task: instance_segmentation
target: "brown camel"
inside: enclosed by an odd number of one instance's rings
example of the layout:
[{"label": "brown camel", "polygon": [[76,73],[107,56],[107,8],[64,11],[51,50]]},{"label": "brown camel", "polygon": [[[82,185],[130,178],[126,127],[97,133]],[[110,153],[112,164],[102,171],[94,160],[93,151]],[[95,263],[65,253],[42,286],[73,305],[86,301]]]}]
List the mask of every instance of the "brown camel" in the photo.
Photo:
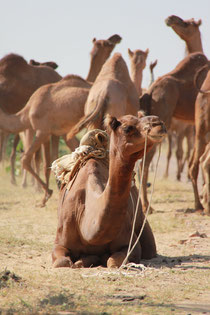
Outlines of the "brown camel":
[{"label": "brown camel", "polygon": [[[194,150],[192,158],[190,162],[189,172],[193,187],[195,199],[195,210],[203,210],[203,207],[200,201],[197,184],[197,180],[199,168],[199,159],[201,158],[204,164],[204,179],[206,187],[206,191],[208,192],[208,200],[207,207],[204,211],[210,215],[209,192],[210,175],[209,168],[209,159],[205,150],[210,141],[210,70],[209,70],[200,90],[197,97],[195,105],[195,137]],[[199,72],[197,76],[200,76]],[[208,65],[208,70],[210,67]]]},{"label": "brown camel", "polygon": [[[196,97],[198,92],[194,84],[194,77],[196,72],[209,62],[207,59],[202,53],[193,53],[186,57],[178,64],[174,70],[159,78],[152,84],[147,93],[140,98],[140,107],[145,110],[149,114],[158,115],[166,124],[167,128],[170,127],[172,117],[179,119],[177,120],[187,121],[194,124],[194,106]],[[142,203],[144,211],[147,209],[148,203],[146,187],[146,182],[147,182],[149,166],[155,151],[154,149],[149,152],[146,161],[145,170],[143,178]],[[204,78],[204,74],[199,80],[200,86]]]},{"label": "brown camel", "polygon": [[[109,163],[104,159],[99,159],[98,154],[94,159],[93,154],[86,158],[86,163],[82,162],[81,166],[75,176],[70,177],[70,182],[63,186],[60,193],[60,199],[58,213],[58,224],[56,237],[52,257],[54,267],[70,267],[75,268],[102,265],[109,267],[120,267],[126,255],[131,234],[132,223],[137,202],[138,192],[135,184],[132,186],[133,171],[136,160],[143,157],[145,138],[146,134],[148,135],[147,150],[151,149],[154,143],[161,142],[165,135],[166,131],[164,124],[155,116],[137,118],[131,115],[127,115],[118,119],[108,115],[105,121],[105,125],[110,135],[109,158]],[[141,259],[148,259],[153,258],[156,254],[156,247],[154,237],[148,222],[147,221],[140,239],[128,259],[129,262],[139,263]],[[94,136],[90,143],[97,143],[96,149],[98,153],[101,147],[102,157],[106,151],[107,139],[103,130],[95,134],[95,129],[87,133]],[[140,205],[138,209],[138,218],[136,222],[132,245],[136,240],[144,219],[144,215]],[[87,134],[85,140],[81,143],[85,144],[89,144]]]},{"label": "brown camel", "polygon": [[202,22],[203,21],[199,20],[196,22],[193,18],[188,20],[183,20],[179,17],[174,15],[168,17],[165,21],[167,26],[170,26],[176,33],[179,37],[185,41],[186,45],[186,49],[188,54],[194,52],[203,52],[202,44],[201,40],[201,36],[199,28]]},{"label": "brown camel", "polygon": [[142,81],[143,71],[146,65],[146,61],[149,51],[149,49],[146,49],[146,51],[143,51],[138,49],[134,51],[132,51],[129,49],[128,48],[128,53],[130,61],[130,76],[136,88],[136,90],[139,96],[143,95],[142,94],[142,89],[141,84],[142,86]]},{"label": "brown camel", "polygon": [[[36,107],[38,107],[40,111],[45,111],[45,109],[41,109],[42,105],[46,110],[50,110],[50,102],[58,102],[63,103],[65,107],[68,101],[68,96],[65,94],[69,91],[71,94],[71,86],[81,88],[80,90],[78,89],[76,94],[75,89],[74,89],[72,97],[69,97],[69,102],[72,102],[72,108],[70,105],[68,114],[72,119],[69,125],[71,126],[76,123],[83,113],[84,104],[87,97],[87,89],[89,89],[91,85],[78,77],[73,75],[74,76],[67,76],[58,86],[53,84],[43,88],[38,92],[41,94],[41,98],[37,93],[37,103]],[[106,40],[93,40],[93,48],[91,54],[91,61],[88,78],[92,81],[97,76],[98,72],[102,66],[104,62],[109,56],[117,43],[121,42],[121,37],[118,35],[114,35]],[[58,148],[58,138],[53,137],[54,141],[54,158],[56,158],[58,152],[59,151],[55,149]],[[79,98],[78,105],[76,108],[78,112],[71,116],[69,112],[73,112],[77,97]],[[47,159],[46,164],[49,165],[51,161],[48,161],[49,157],[48,149],[46,149]],[[28,110],[21,112],[20,116],[21,115],[27,115]],[[47,177],[49,175],[49,171],[45,171]],[[21,130],[26,130],[23,125]],[[52,99],[50,93],[54,93]],[[80,93],[84,93],[84,95],[80,97]],[[46,178],[46,182],[48,182],[50,178]],[[42,68],[40,67],[29,66],[35,68]],[[74,122],[72,120],[76,117]],[[68,143],[72,141],[71,138]],[[26,116],[24,119],[27,120]],[[60,121],[60,126],[62,123]],[[26,147],[26,152],[28,149]],[[40,103],[43,101],[43,104]],[[54,103],[51,105],[54,106]],[[47,125],[47,119],[46,122]]]},{"label": "brown camel", "polygon": [[[171,27],[180,38],[185,41],[186,47],[186,53],[200,52],[204,53],[203,52],[201,37],[201,34],[199,28],[201,24],[201,20],[197,21],[197,22],[192,19],[187,20],[183,20],[179,17],[173,15],[168,17],[165,21],[167,26]],[[194,126],[190,125],[187,123],[181,122],[173,118],[171,125],[171,132],[174,132],[176,137],[176,147],[177,145],[176,155],[178,168],[177,169],[177,179],[180,180],[182,171],[184,167],[186,160],[189,164],[189,160],[193,147],[193,142],[192,137],[194,137]],[[169,129],[168,136],[168,141],[169,141],[167,157],[167,164],[165,173],[165,177],[169,176],[168,175],[168,171],[169,165],[172,149],[171,144],[172,146],[172,136]],[[187,151],[184,159],[183,157],[183,141],[185,137],[187,141]]]},{"label": "brown camel", "polygon": [[127,66],[120,53],[115,53],[104,65],[101,70],[96,80],[90,90],[87,101],[85,105],[85,115],[71,131],[68,136],[71,137],[78,133],[81,129],[87,126],[91,129],[100,128],[98,129],[103,129],[103,119],[106,113],[108,113],[118,118],[123,115],[128,114],[136,115],[139,108],[138,95],[135,87],[133,83],[130,78]]},{"label": "brown camel", "polygon": [[[30,65],[26,62],[24,58],[18,55],[14,54],[9,54],[0,60],[0,108],[4,110],[7,114],[13,114],[17,112],[24,107],[27,102],[29,98],[35,90],[41,86],[48,83],[60,81],[61,77],[58,73],[48,66],[36,66]],[[2,155],[4,151],[3,146],[5,146],[6,140],[2,139],[0,150]],[[11,182],[15,183],[15,178],[12,172]],[[18,143],[18,137],[14,140]]]}]

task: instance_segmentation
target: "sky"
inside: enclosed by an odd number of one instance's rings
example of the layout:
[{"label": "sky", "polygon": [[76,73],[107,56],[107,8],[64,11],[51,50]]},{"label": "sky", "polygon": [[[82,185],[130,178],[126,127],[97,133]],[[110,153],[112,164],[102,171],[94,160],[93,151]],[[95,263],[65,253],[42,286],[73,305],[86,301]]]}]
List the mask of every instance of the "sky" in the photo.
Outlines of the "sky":
[{"label": "sky", "polygon": [[148,0],[144,1],[140,0],[38,0],[0,0],[0,37],[1,41],[0,48],[0,58],[9,53],[16,53],[23,56],[28,61],[32,59],[39,61],[55,61],[59,66],[57,70],[62,76],[69,74],[77,74],[85,78],[88,73],[90,62],[90,52],[92,48],[92,39],[106,39],[114,34],[119,34],[122,38],[121,43],[116,46],[113,52],[120,52],[125,60],[129,69],[128,48],[132,50],[138,49],[145,50],[149,47],[149,54],[147,60],[147,65],[143,73],[143,87],[147,87],[150,81],[149,65],[151,61],[158,60],[158,64],[154,70],[155,78],[171,71],[185,56],[185,44],[164,21],[170,15],[177,15],[183,19],[202,19],[201,30],[204,53],[210,57],[210,0]]}]

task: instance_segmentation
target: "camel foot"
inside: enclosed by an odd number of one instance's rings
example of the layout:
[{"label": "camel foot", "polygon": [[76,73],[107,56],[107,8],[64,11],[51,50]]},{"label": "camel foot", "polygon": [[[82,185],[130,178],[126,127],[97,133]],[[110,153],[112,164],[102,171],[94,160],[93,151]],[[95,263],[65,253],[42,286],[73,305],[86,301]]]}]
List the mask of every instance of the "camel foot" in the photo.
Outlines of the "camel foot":
[{"label": "camel foot", "polygon": [[15,186],[17,186],[16,179],[12,178],[11,179],[11,184]]},{"label": "camel foot", "polygon": [[72,263],[69,257],[61,257],[57,259],[56,259],[54,263],[53,264],[53,268],[58,268],[65,267],[69,268],[72,267]]},{"label": "camel foot", "polygon": [[122,265],[124,258],[125,260],[126,254],[123,252],[117,252],[112,255],[112,256],[108,258],[107,263],[107,267],[110,268],[118,268]]},{"label": "camel foot", "polygon": [[46,192],[44,197],[40,206],[43,207],[44,207],[46,203],[52,195],[53,191],[54,190],[48,189],[48,191]]},{"label": "camel foot", "polygon": [[210,216],[210,209],[205,208],[203,211],[205,215]]}]

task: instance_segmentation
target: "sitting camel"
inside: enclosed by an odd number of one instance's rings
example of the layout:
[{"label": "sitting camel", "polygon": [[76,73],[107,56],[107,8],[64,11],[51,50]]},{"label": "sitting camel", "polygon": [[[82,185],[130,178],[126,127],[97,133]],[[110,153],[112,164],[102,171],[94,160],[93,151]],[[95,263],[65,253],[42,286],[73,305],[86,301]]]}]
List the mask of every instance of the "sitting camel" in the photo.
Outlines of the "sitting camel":
[{"label": "sitting camel", "polygon": [[[194,84],[194,77],[197,71],[209,62],[203,53],[192,53],[186,57],[177,65],[175,69],[159,78],[152,84],[147,93],[140,98],[140,108],[146,111],[147,114],[158,115],[165,123],[167,128],[170,128],[172,117],[175,117],[176,119],[194,124],[194,105],[198,91]],[[145,212],[149,204],[148,203],[146,185],[147,182],[149,166],[155,152],[155,147],[148,153],[145,165],[145,170],[143,178],[142,201],[142,205]],[[199,78],[199,85],[201,85],[205,77],[204,73]]]},{"label": "sitting camel", "polygon": [[[195,133],[194,150],[192,158],[190,162],[189,173],[192,183],[194,192],[195,204],[195,210],[203,210],[203,206],[200,201],[197,184],[197,180],[199,168],[199,159],[203,160],[203,163],[206,163],[204,169],[204,179],[208,194],[209,192],[210,175],[209,168],[209,159],[207,155],[208,151],[204,154],[205,150],[208,145],[210,141],[210,70],[209,70],[200,90],[197,97],[195,105]],[[210,68],[209,64],[208,67],[204,67],[197,75],[196,79],[196,87],[200,76],[205,69],[206,68]],[[210,215],[209,195],[208,197],[208,201],[207,208],[203,211]]]},{"label": "sitting camel", "polygon": [[[90,130],[83,140],[80,154],[69,176],[61,176],[64,181],[61,189],[58,213],[58,227],[52,257],[54,267],[70,267],[75,268],[101,265],[109,267],[120,267],[125,258],[127,253],[138,196],[137,188],[133,182],[133,171],[136,161],[143,157],[146,135],[147,137],[147,151],[151,149],[154,143],[160,143],[166,134],[165,125],[155,116],[142,117],[139,113],[139,117],[127,115],[118,119],[109,115],[105,120],[105,126],[110,136],[109,155],[106,150],[108,141],[106,133],[100,130]],[[150,259],[156,256],[156,248],[154,236],[147,220],[142,234],[133,251],[128,258],[128,262],[140,263],[140,259]],[[144,215],[139,204],[137,218],[134,230],[134,237],[131,245],[135,243],[144,220]],[[62,170],[59,159],[53,163],[53,168]],[[96,147],[91,149],[90,144]]]}]

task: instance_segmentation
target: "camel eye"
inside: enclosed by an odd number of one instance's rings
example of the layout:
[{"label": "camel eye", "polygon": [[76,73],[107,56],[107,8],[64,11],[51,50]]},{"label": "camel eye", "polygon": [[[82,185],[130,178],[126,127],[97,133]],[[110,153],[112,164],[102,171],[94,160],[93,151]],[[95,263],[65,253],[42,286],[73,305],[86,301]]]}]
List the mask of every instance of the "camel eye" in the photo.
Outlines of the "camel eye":
[{"label": "camel eye", "polygon": [[134,126],[130,125],[128,127],[127,125],[124,129],[124,131],[127,135],[128,134],[133,131],[134,131],[135,127],[134,129]]}]

